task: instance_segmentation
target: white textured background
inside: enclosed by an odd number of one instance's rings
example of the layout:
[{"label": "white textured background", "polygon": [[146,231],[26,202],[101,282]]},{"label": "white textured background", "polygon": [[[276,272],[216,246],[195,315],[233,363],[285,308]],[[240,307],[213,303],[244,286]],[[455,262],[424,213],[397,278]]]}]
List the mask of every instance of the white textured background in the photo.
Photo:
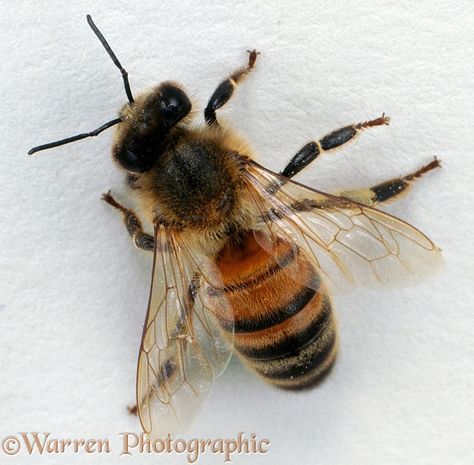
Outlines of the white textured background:
[{"label": "white textured background", "polygon": [[[443,249],[446,265],[437,278],[410,289],[378,291],[357,290],[353,295],[336,298],[341,334],[341,356],[330,378],[315,391],[297,394],[278,391],[264,385],[234,361],[216,386],[192,434],[203,438],[234,437],[239,430],[271,439],[269,455],[233,458],[233,463],[354,465],[429,464],[474,464],[474,411],[473,196],[473,43],[474,9],[472,1],[347,1],[265,2],[117,1],[74,2],[22,1],[4,3],[0,20],[0,83],[2,114],[0,121],[1,195],[0,262],[0,437],[23,431],[50,431],[57,437],[113,438],[115,450],[108,456],[67,455],[56,457],[0,456],[1,464],[117,464],[186,463],[184,456],[118,458],[120,431],[139,431],[138,420],[127,415],[125,405],[133,403],[136,358],[147,299],[151,261],[147,255],[134,249],[117,214],[98,200],[109,187],[120,196],[123,183],[108,154],[112,133],[27,158],[30,146],[87,131],[114,117],[125,97],[120,76],[84,20],[90,12],[130,74],[131,88],[136,92],[164,79],[177,79],[200,100],[201,109],[220,80],[246,59],[245,49],[256,47],[261,53],[256,70],[222,113],[248,137],[265,165],[278,171],[303,143],[339,126],[380,116],[383,111],[392,117],[392,126],[368,130],[359,140],[335,154],[324,156],[298,179],[324,190],[340,187],[369,185],[415,169],[438,154],[444,167],[423,178],[407,197],[388,209],[427,232]],[[223,463],[223,458],[206,456],[199,463]]]}]

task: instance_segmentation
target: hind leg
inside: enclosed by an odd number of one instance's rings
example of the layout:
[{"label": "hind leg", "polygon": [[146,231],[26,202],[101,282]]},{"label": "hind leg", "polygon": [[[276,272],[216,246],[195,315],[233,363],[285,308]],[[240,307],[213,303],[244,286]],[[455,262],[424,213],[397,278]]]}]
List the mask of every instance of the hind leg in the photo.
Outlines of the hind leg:
[{"label": "hind leg", "polygon": [[406,193],[413,181],[430,171],[441,166],[440,161],[435,157],[433,161],[417,170],[414,172],[402,177],[394,178],[376,185],[372,187],[341,191],[337,195],[362,204],[368,206],[372,206],[382,202],[386,202],[399,199],[402,195]]}]

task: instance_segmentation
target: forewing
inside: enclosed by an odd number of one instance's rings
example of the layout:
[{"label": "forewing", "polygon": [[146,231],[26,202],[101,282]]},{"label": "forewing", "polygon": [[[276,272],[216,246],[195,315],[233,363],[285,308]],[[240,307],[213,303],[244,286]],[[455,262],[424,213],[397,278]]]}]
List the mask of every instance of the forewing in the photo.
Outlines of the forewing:
[{"label": "forewing", "polygon": [[188,245],[178,233],[171,233],[159,225],[155,230],[155,244],[153,273],[147,314],[140,351],[137,375],[137,400],[138,412],[144,431],[155,437],[184,429],[196,415],[209,392],[215,377],[221,373],[229,361],[232,348],[232,331],[226,331],[225,340],[219,328],[219,317],[232,321],[228,304],[221,289],[220,274],[211,260]]},{"label": "forewing", "polygon": [[271,252],[278,238],[286,240],[296,248],[301,248],[331,285],[337,289],[345,289],[348,283],[353,283],[371,286],[393,284],[410,284],[422,277],[438,270],[441,260],[440,251],[430,239],[414,227],[391,215],[333,195],[323,193],[285,178],[262,167],[252,161],[245,174],[249,192],[249,207],[255,216],[255,236],[262,247]]}]

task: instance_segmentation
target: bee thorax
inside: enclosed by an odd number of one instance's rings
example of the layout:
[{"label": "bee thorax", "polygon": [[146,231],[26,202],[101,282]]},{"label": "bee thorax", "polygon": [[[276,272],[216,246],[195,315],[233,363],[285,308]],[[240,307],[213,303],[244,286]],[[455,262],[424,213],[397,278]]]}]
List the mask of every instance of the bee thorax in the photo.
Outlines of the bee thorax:
[{"label": "bee thorax", "polygon": [[154,171],[148,185],[159,206],[160,215],[169,223],[178,223],[188,227],[207,228],[214,226],[218,228],[232,220],[239,209],[239,193],[241,182],[238,165],[229,154],[213,141],[205,140],[185,140],[166,152]]}]

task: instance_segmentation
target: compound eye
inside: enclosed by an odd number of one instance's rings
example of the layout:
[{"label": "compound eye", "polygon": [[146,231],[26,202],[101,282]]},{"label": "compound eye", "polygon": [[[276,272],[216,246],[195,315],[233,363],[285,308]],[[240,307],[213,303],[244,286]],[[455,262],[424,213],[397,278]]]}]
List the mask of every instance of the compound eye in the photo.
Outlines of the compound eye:
[{"label": "compound eye", "polygon": [[178,110],[180,106],[180,103],[176,96],[171,95],[173,96],[169,96],[166,100],[163,100],[163,105],[165,109],[169,111],[174,112]]},{"label": "compound eye", "polygon": [[191,108],[191,102],[183,90],[171,84],[164,84],[160,89],[160,111],[168,127],[170,127],[176,124],[190,112]]},{"label": "compound eye", "polygon": [[148,171],[154,166],[155,160],[152,153],[148,151],[144,150],[137,150],[132,147],[128,147],[123,149],[117,156],[117,161],[127,170],[131,172],[142,173]]}]

